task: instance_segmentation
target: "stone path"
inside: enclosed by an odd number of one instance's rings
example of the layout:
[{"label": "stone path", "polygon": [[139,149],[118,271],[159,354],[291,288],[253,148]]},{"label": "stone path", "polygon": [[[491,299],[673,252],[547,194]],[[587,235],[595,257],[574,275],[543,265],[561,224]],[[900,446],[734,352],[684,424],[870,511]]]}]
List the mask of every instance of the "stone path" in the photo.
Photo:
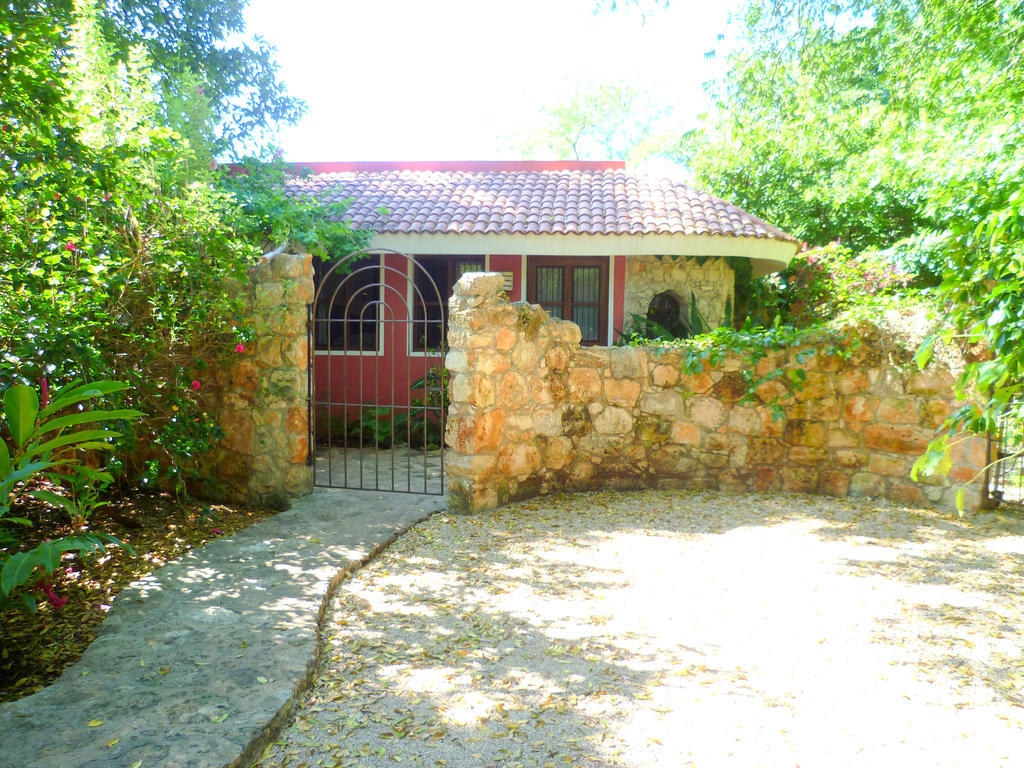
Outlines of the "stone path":
[{"label": "stone path", "polygon": [[275,725],[289,717],[294,699],[309,684],[318,648],[317,625],[327,596],[345,574],[418,521],[444,506],[444,497],[357,491],[323,490],[295,502],[290,510],[196,551],[135,583],[118,596],[98,638],[78,663],[68,669],[58,682],[34,695],[0,706],[0,768],[215,768],[245,764],[265,747]]},{"label": "stone path", "polygon": [[406,493],[443,494],[445,486],[444,456],[440,450],[424,450],[400,446],[393,449],[380,449],[351,447],[319,448],[315,457],[315,482],[318,487],[355,488]]}]

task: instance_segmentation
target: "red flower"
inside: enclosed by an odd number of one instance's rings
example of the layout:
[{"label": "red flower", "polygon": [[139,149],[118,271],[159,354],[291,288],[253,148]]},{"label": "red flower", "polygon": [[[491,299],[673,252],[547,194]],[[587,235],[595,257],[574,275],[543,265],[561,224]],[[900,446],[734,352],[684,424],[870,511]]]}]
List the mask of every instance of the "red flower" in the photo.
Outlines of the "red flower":
[{"label": "red flower", "polygon": [[239,343],[234,347],[235,351],[239,353],[243,353],[245,352],[245,348],[243,343]]},{"label": "red flower", "polygon": [[201,387],[201,383],[197,380],[193,380],[191,384],[193,390],[195,391],[199,391]]},{"label": "red flower", "polygon": [[65,250],[70,251],[75,251],[76,249],[74,242],[69,240],[64,246]]},{"label": "red flower", "polygon": [[42,590],[51,606],[56,610],[60,609],[68,602],[68,598],[57,595],[49,581],[45,579],[41,579],[36,585],[36,588]]}]

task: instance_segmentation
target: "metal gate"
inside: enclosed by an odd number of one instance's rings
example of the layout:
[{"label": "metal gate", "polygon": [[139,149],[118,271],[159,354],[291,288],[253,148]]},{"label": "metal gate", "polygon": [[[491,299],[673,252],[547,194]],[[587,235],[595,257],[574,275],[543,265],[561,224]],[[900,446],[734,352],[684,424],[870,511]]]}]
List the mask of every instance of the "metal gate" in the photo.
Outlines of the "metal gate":
[{"label": "metal gate", "polygon": [[444,365],[447,299],[428,270],[412,256],[384,249],[366,249],[348,255],[332,263],[317,263],[315,295],[308,316],[309,457],[316,486],[444,495],[445,490],[444,437],[447,403],[447,383]]},{"label": "metal gate", "polygon": [[986,492],[989,507],[1003,506],[1024,507],[1024,423],[1020,418],[1021,409],[1019,403],[1012,403],[998,421],[998,429],[995,435],[989,434],[989,454],[991,463],[986,472]]}]

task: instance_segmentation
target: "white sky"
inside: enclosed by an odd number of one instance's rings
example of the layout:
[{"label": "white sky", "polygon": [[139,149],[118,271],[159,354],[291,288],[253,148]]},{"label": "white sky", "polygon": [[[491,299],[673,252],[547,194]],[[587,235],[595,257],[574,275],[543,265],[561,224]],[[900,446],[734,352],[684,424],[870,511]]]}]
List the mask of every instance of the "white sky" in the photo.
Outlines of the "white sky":
[{"label": "white sky", "polygon": [[281,74],[291,93],[307,102],[310,109],[300,124],[283,132],[280,140],[287,161],[367,160],[475,160],[516,158],[513,136],[538,124],[538,107],[566,98],[581,84],[625,80],[648,94],[657,105],[673,109],[671,119],[680,128],[689,127],[707,106],[701,83],[717,75],[724,59],[705,60],[705,51],[723,48],[716,36],[727,31],[727,17],[737,0],[674,0],[669,9],[650,12],[645,21],[636,10],[594,13],[594,0],[515,0],[497,3],[490,0],[252,0],[248,16],[250,33],[261,36],[277,48]]}]

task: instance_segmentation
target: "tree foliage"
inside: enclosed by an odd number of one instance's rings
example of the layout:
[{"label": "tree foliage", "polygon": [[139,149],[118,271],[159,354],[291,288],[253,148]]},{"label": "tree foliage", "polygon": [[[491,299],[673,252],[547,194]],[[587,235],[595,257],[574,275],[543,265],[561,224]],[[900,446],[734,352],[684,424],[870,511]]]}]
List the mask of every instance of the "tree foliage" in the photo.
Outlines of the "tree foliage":
[{"label": "tree foliage", "polygon": [[664,111],[651,104],[640,90],[626,82],[608,82],[580,88],[563,101],[545,106],[541,110],[543,125],[538,129],[521,135],[518,142],[520,154],[528,158],[571,158],[577,160],[636,160],[657,153],[671,142],[655,133],[655,126]]},{"label": "tree foliage", "polygon": [[[248,341],[241,286],[249,268],[266,249],[296,242],[319,252],[350,250],[363,241],[342,223],[326,221],[330,212],[291,202],[277,190],[286,168],[250,163],[250,173],[227,177],[210,165],[216,146],[206,131],[224,113],[188,67],[177,77],[152,56],[141,26],[130,36],[108,33],[111,10],[88,0],[75,0],[70,18],[58,3],[0,15],[0,209],[0,386],[38,382],[45,376],[56,386],[75,379],[124,381],[130,386],[117,396],[146,415],[132,436],[138,449],[127,453],[145,460],[142,480],[152,482],[158,470],[171,475],[180,488],[193,459],[223,435],[207,408],[202,389],[203,371],[232,363]],[[166,44],[202,17],[188,16],[161,40]],[[55,28],[53,16],[69,22]]]},{"label": "tree foliage", "polygon": [[[989,428],[1010,403],[1018,421],[1024,418],[1024,262],[1024,190],[1024,3],[1007,0],[749,0],[746,18],[747,45],[735,56],[716,112],[684,143],[698,182],[811,242],[821,244],[839,239],[857,249],[878,249],[939,284],[935,294],[947,324],[945,338],[984,344],[991,358],[969,364],[958,384],[961,394],[979,396],[944,425],[949,435],[965,425],[976,429]],[[945,443],[933,445],[932,468],[941,466]]]},{"label": "tree foliage", "polygon": [[[244,40],[246,0],[114,0],[110,2],[89,4],[106,45],[112,66],[125,65],[144,54],[159,92],[163,121],[188,136],[186,121],[195,117],[196,107],[208,111],[203,137],[212,143],[219,154],[267,149],[278,125],[298,120],[305,108],[301,101],[289,96],[279,78],[272,48],[263,40]],[[51,26],[49,37],[57,65],[68,52],[69,31],[81,20],[80,5],[76,0],[2,0],[0,11],[6,25],[21,26],[41,19]]]}]

